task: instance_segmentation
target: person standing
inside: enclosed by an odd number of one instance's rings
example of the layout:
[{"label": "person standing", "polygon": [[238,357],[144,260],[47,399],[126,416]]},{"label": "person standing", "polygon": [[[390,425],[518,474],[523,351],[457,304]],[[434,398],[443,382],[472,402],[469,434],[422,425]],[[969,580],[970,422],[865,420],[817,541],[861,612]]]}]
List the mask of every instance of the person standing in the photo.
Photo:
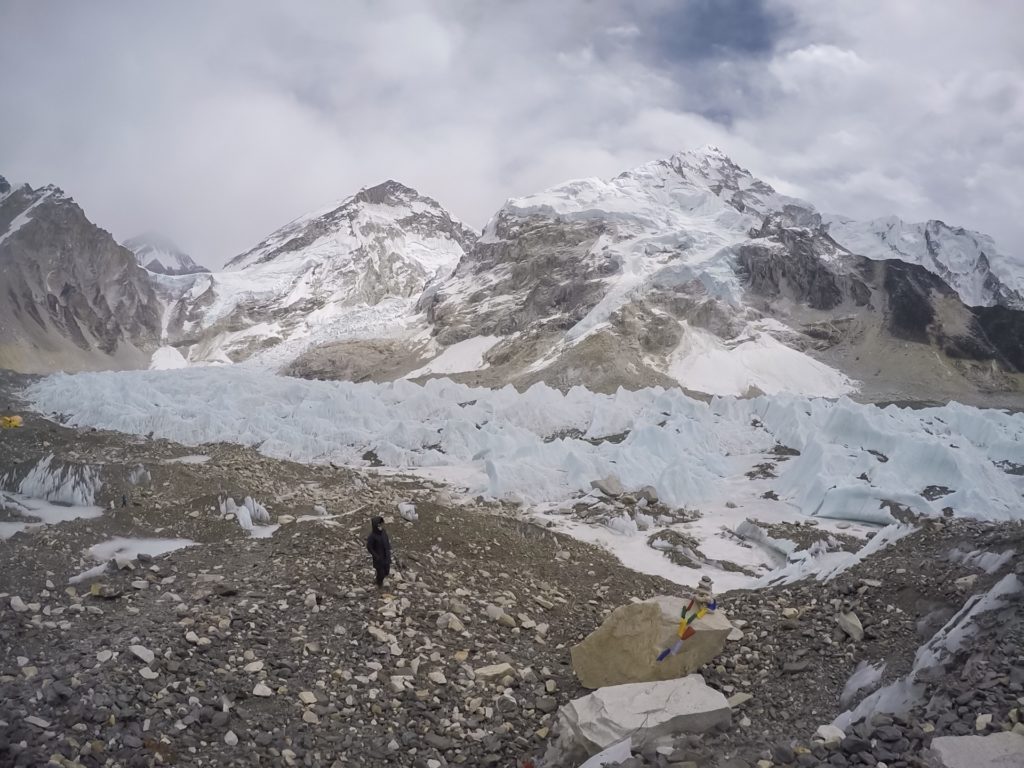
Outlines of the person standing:
[{"label": "person standing", "polygon": [[376,575],[376,585],[379,590],[383,588],[384,579],[389,575],[391,562],[391,546],[388,534],[384,528],[384,517],[376,516],[371,519],[372,530],[367,540],[367,549],[371,555]]}]

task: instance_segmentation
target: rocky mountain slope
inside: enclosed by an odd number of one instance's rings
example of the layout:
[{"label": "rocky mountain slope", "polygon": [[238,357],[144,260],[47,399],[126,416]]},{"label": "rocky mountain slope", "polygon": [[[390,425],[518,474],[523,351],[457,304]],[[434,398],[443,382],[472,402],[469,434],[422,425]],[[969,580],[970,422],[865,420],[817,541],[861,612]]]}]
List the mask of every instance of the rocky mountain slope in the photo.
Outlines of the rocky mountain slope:
[{"label": "rocky mountain slope", "polygon": [[0,304],[0,367],[29,372],[145,367],[159,342],[161,306],[143,269],[139,267],[131,252],[117,244],[109,234],[88,220],[80,207],[58,187],[50,185],[34,189],[26,184],[12,185],[0,176],[0,283],[3,295]]},{"label": "rocky mountain slope", "polygon": [[[903,260],[881,258],[888,253],[860,232],[855,222],[824,218],[808,203],[782,196],[713,147],[650,163],[611,180],[583,179],[505,204],[451,278],[424,295],[421,303],[438,342],[449,346],[480,335],[497,337],[483,360],[488,369],[465,376],[477,384],[549,382],[564,388],[580,382],[603,391],[661,383],[713,394],[792,391],[829,396],[856,391],[872,399],[969,397],[978,390],[1020,392],[1020,312],[1017,292],[990,272],[988,258],[979,250],[973,263],[965,242],[989,248],[989,239],[936,224],[917,251],[904,241]],[[1005,273],[1011,262],[991,251]]]},{"label": "rocky mountain slope", "polygon": [[524,387],[541,380],[564,389],[580,383],[600,391],[659,385],[718,395],[789,392],[832,397],[847,394],[867,400],[949,400],[1014,404],[1024,389],[1024,265],[1004,254],[984,235],[933,222],[912,225],[895,219],[861,222],[818,212],[810,203],[781,195],[715,148],[707,147],[643,165],[610,180],[581,179],[505,203],[478,237],[432,200],[393,180],[290,222],[216,273],[149,274],[161,307],[160,340],[180,363],[238,362],[300,376],[377,381],[447,375],[474,384]]},{"label": "rocky mountain slope", "polygon": [[168,237],[154,232],[150,232],[126,240],[123,245],[134,253],[140,265],[152,273],[167,275],[184,275],[211,271],[197,263]]}]

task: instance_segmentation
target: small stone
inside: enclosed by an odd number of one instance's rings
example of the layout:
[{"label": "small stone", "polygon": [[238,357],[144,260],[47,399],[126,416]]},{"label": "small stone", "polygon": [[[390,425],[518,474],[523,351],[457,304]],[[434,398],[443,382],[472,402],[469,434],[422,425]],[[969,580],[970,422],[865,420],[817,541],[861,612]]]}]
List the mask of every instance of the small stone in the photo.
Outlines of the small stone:
[{"label": "small stone", "polygon": [[849,735],[841,740],[841,747],[844,753],[852,755],[863,752],[871,752],[871,742],[857,736]]},{"label": "small stone", "polygon": [[432,682],[438,685],[447,685],[447,680],[443,672],[439,671],[433,671],[428,674],[428,679]]},{"label": "small stone", "polygon": [[128,647],[130,652],[148,665],[155,659],[155,653],[144,646],[140,645],[132,645]]},{"label": "small stone", "polygon": [[557,702],[555,698],[551,696],[539,696],[535,701],[535,708],[544,713],[552,713],[557,707]]},{"label": "small stone", "polygon": [[967,591],[973,588],[978,578],[977,574],[971,574],[969,575],[955,579],[954,582],[955,587],[960,591]]},{"label": "small stone", "polygon": [[26,604],[20,596],[15,595],[10,598],[10,607],[16,612],[25,612],[29,610]]},{"label": "small stone", "polygon": [[159,677],[159,673],[151,669],[147,666],[140,669],[139,672],[140,676],[147,680],[153,680]]},{"label": "small stone", "polygon": [[254,673],[262,671],[264,667],[264,661],[258,660],[246,664],[243,668],[245,672],[250,673]]},{"label": "small stone", "polygon": [[506,663],[485,666],[474,670],[475,678],[485,681],[499,679],[507,675],[511,675],[514,671],[512,666]]},{"label": "small stone", "polygon": [[303,704],[310,705],[314,704],[318,701],[314,692],[308,691],[303,691],[299,693],[299,697]]},{"label": "small stone", "polygon": [[319,718],[317,714],[311,710],[305,710],[302,716],[303,721],[309,724],[319,724]]},{"label": "small stone", "polygon": [[104,663],[110,660],[113,656],[113,652],[110,650],[104,650],[97,652],[96,656],[97,662]]},{"label": "small stone", "polygon": [[975,730],[980,732],[986,730],[992,722],[993,715],[989,713],[984,714],[979,714],[976,719],[975,724]]},{"label": "small stone", "polygon": [[796,608],[791,607],[787,607],[782,609],[782,616],[787,619],[795,619],[799,617],[800,611]]},{"label": "small stone", "polygon": [[50,726],[50,722],[48,721],[33,715],[24,718],[25,722],[29,724],[37,727],[41,729],[45,729]]},{"label": "small stone", "polygon": [[541,596],[535,595],[533,598],[534,602],[546,610],[550,610],[554,608],[554,604]]},{"label": "small stone", "polygon": [[462,621],[453,613],[444,613],[437,619],[437,625],[439,629],[447,629],[456,632],[461,632],[465,630],[465,627]]},{"label": "small stone", "polygon": [[743,692],[739,692],[728,698],[727,703],[730,708],[734,709],[753,698],[751,694]]},{"label": "small stone", "polygon": [[788,745],[782,743],[778,743],[773,746],[771,750],[772,757],[775,762],[784,765],[792,764],[796,759],[795,751]]},{"label": "small stone", "polygon": [[851,611],[837,614],[836,620],[841,629],[856,642],[860,642],[864,637],[864,629],[858,616]]},{"label": "small stone", "polygon": [[261,682],[258,682],[255,686],[251,694],[258,697],[269,697],[273,695],[273,691],[268,686]]},{"label": "small stone", "polygon": [[236,746],[239,741],[238,737],[232,730],[228,730],[225,734],[223,738],[224,742],[229,746]]},{"label": "small stone", "polygon": [[831,748],[837,747],[845,737],[845,732],[834,725],[829,724],[825,724],[818,727],[815,736],[824,742],[825,746]]}]

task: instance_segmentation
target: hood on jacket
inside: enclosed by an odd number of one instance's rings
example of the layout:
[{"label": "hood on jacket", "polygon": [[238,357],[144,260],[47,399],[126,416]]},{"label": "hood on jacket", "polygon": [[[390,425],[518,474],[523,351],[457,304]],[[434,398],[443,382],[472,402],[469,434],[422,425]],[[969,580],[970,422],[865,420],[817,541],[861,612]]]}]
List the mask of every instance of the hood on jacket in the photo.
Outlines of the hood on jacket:
[{"label": "hood on jacket", "polygon": [[371,522],[373,531],[378,532],[382,529],[384,522],[384,517],[376,516],[371,519]]}]

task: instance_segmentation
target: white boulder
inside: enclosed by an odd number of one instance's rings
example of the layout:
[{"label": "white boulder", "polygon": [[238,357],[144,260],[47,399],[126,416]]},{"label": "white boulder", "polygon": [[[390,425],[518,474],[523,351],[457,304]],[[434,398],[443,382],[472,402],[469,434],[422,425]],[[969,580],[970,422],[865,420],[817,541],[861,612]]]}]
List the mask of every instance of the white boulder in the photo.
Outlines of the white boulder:
[{"label": "white boulder", "polygon": [[946,736],[933,739],[931,749],[944,768],[1024,768],[1024,736],[1013,732],[1007,731],[984,736]]},{"label": "white boulder", "polygon": [[864,629],[858,616],[851,611],[849,612],[842,612],[837,615],[836,620],[841,629],[853,640],[858,642],[864,639]]},{"label": "white boulder", "polygon": [[591,487],[610,497],[617,497],[626,492],[618,478],[613,475],[608,476],[591,482]]},{"label": "white boulder", "polygon": [[559,735],[545,757],[545,765],[576,765],[583,760],[630,737],[634,749],[658,746],[661,741],[680,733],[703,733],[713,728],[730,723],[730,708],[723,694],[707,686],[700,675],[691,675],[674,680],[610,686],[568,703],[559,709],[558,720]]},{"label": "white boulder", "polygon": [[658,596],[647,600],[621,606],[608,615],[600,627],[571,649],[572,666],[580,682],[588,688],[594,689],[606,686],[680,678],[695,671],[721,653],[733,628],[721,610],[706,615],[691,624],[696,633],[684,641],[680,652],[658,663],[657,656],[677,640],[680,613],[686,601],[680,597]]}]

